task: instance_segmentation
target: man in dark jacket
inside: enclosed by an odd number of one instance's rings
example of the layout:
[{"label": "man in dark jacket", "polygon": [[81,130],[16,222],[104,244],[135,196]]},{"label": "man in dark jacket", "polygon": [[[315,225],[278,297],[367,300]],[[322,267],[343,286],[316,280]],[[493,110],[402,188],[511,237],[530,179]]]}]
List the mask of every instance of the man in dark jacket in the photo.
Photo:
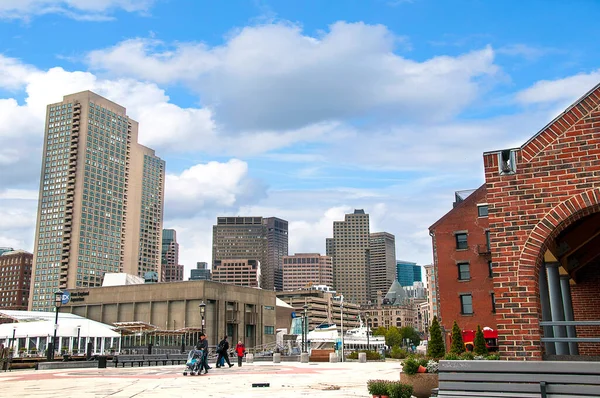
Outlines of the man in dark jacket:
[{"label": "man in dark jacket", "polygon": [[229,344],[227,340],[227,336],[226,335],[220,343],[219,343],[217,351],[218,355],[216,366],[217,368],[221,367],[220,364],[221,359],[224,358],[225,362],[231,367],[233,366],[230,362],[228,354],[229,346]]},{"label": "man in dark jacket", "polygon": [[204,370],[206,375],[206,373],[208,373],[209,366],[208,365],[208,342],[204,333],[200,333],[200,342],[199,340],[196,346],[197,351],[198,350],[202,350],[203,352],[202,358],[199,370],[199,374],[202,374],[202,370]]}]

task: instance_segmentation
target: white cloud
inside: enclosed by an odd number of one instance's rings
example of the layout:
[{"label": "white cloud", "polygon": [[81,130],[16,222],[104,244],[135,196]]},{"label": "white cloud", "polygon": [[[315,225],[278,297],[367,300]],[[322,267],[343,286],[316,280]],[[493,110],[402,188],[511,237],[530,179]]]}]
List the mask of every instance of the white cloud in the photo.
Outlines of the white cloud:
[{"label": "white cloud", "polygon": [[247,201],[253,201],[265,196],[265,187],[261,182],[254,180],[248,176],[248,167],[247,163],[237,159],[231,159],[226,164],[213,161],[206,164],[197,164],[177,175],[173,174],[167,174],[165,184],[167,217],[176,218],[189,218],[199,214],[213,213],[220,210],[235,208]]},{"label": "white cloud", "polygon": [[50,14],[61,14],[74,19],[85,20],[108,20],[112,11],[119,9],[129,12],[147,12],[156,0],[2,0],[0,3],[0,19],[27,19],[32,16]]},{"label": "white cloud", "polygon": [[547,55],[552,54],[560,53],[561,51],[553,48],[533,46],[521,43],[516,43],[501,47],[496,50],[496,53],[511,56],[519,56],[525,58],[526,60],[533,61]]},{"label": "white cloud", "polygon": [[560,106],[566,107],[600,83],[600,69],[589,73],[585,73],[554,80],[545,80],[539,81],[530,87],[517,93],[516,100],[522,104],[543,104],[554,103]]},{"label": "white cloud", "polygon": [[265,130],[294,130],[315,123],[361,117],[374,112],[379,117],[401,120],[444,120],[459,113],[480,95],[483,89],[479,80],[494,76],[498,70],[494,62],[494,53],[491,47],[454,57],[439,56],[419,63],[395,54],[395,46],[403,40],[395,36],[384,26],[337,22],[319,36],[306,36],[297,25],[273,24],[244,28],[231,34],[224,45],[213,48],[201,43],[186,43],[169,46],[155,40],[135,39],[125,41],[111,48],[91,52],[88,58],[92,68],[104,70],[115,76],[135,76],[161,83],[184,83],[199,93],[205,105],[214,111],[215,119],[227,129],[244,131]]}]

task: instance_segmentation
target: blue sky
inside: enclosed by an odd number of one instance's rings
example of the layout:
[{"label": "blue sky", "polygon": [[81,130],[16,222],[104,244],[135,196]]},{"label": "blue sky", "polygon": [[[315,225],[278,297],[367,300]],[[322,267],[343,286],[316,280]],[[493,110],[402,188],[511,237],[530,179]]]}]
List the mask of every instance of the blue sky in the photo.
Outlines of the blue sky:
[{"label": "blue sky", "polygon": [[290,250],[324,252],[324,239],[332,233],[332,223],[354,208],[363,208],[372,215],[371,230],[395,233],[397,241],[397,257],[425,264],[431,262],[431,242],[426,229],[451,208],[454,190],[478,187],[482,182],[481,152],[519,146],[557,114],[600,81],[600,28],[596,21],[600,8],[598,1],[449,1],[415,0],[324,1],[61,0],[7,0],[0,4],[0,244],[32,250],[45,105],[71,92],[90,89],[121,103],[140,124],[140,142],[153,148],[167,161],[166,226],[178,229],[182,263],[189,269],[197,261],[210,261],[211,227],[217,215],[246,214],[282,217],[290,221]]}]

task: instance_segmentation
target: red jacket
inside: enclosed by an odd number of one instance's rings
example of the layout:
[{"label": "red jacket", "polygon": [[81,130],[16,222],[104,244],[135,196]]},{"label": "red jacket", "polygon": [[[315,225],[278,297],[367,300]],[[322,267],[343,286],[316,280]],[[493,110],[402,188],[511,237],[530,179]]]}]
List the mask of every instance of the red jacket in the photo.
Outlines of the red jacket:
[{"label": "red jacket", "polygon": [[240,344],[238,343],[235,348],[235,350],[237,354],[238,357],[243,357],[245,352],[245,348],[244,344]]}]

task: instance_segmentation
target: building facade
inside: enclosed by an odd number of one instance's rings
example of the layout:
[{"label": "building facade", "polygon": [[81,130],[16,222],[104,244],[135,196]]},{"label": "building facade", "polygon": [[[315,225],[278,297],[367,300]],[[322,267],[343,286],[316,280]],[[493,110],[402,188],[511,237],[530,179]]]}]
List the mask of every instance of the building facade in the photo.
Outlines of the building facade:
[{"label": "building facade", "polygon": [[21,250],[13,251],[7,251],[0,254],[0,308],[12,310],[26,310],[28,305],[30,292],[31,275],[33,259],[33,254]]},{"label": "building facade", "polygon": [[413,267],[413,276],[414,282],[423,282],[422,273],[422,267],[419,265],[417,265]]},{"label": "building facade", "polygon": [[[584,325],[580,322],[600,320],[600,271],[599,258],[600,238],[598,234],[600,219],[600,83],[573,104],[520,147],[485,153],[483,158],[489,210],[490,237],[501,356],[518,360],[529,359],[536,360],[566,355],[574,357],[600,355],[600,343],[573,338],[597,338],[600,334],[600,326]],[[579,325],[542,325],[541,322],[559,322],[564,320],[574,322]],[[563,341],[542,341],[542,338],[551,339],[559,338]]]},{"label": "building facade", "polygon": [[211,269],[208,268],[208,263],[206,262],[197,262],[197,264],[196,269],[192,269],[190,272],[190,276],[189,280],[209,280],[209,282],[212,278],[211,273]]},{"label": "building facade", "polygon": [[370,286],[369,299],[370,303],[377,303],[378,291],[387,291],[390,287],[396,278],[397,271],[396,266],[395,235],[386,232],[370,233],[370,261],[369,274]]},{"label": "building facade", "polygon": [[396,260],[397,279],[401,286],[412,286],[415,281],[416,268],[420,271],[420,266],[413,262],[401,260]]},{"label": "building facade", "polygon": [[313,289],[308,290],[304,290],[281,292],[277,292],[277,297],[294,308],[296,315],[301,316],[304,312],[304,306],[307,305],[307,313],[309,330],[313,330],[317,326],[327,323],[331,323],[336,325],[339,331],[341,331],[342,317],[344,324],[344,330],[351,328],[357,327],[359,323],[360,307],[357,303],[347,302],[345,297],[342,305],[341,297],[329,292]]},{"label": "building facade", "polygon": [[[275,293],[271,291],[217,283],[206,281],[186,281],[180,282],[92,288],[70,290],[72,300],[61,308],[61,312],[73,313],[105,324],[128,323],[147,324],[166,331],[198,330],[203,329],[211,346],[217,344],[226,333],[232,342],[242,340],[248,348],[275,342],[276,308],[276,300]],[[205,302],[204,327],[199,307],[202,302]]]},{"label": "building facade", "polygon": [[428,324],[430,324],[434,316],[439,318],[438,310],[437,279],[435,273],[435,268],[432,263],[424,266],[426,280],[427,298],[428,312],[429,316],[429,320]]},{"label": "building facade", "polygon": [[125,108],[91,92],[87,91],[63,97],[63,102],[47,105],[39,198],[34,249],[33,282],[29,308],[35,310],[53,309],[53,291],[70,288],[100,286],[105,272],[124,272],[143,276],[146,271],[160,271],[160,251],[164,187],[164,162],[154,155],[154,151],[137,144],[138,124],[127,116]]},{"label": "building facade", "polygon": [[333,267],[331,257],[321,255],[318,253],[297,253],[291,256],[283,256],[283,291],[307,289],[314,285],[325,285],[329,286],[333,285]]},{"label": "building facade", "polygon": [[370,234],[369,215],[362,210],[354,210],[353,214],[345,214],[345,221],[334,221],[333,228],[333,239],[327,241],[327,255],[333,258],[333,269],[334,287],[338,293],[343,295],[347,301],[366,305],[370,300],[370,282],[369,278],[370,272]]},{"label": "building facade", "polygon": [[252,287],[261,287],[261,267],[259,261],[252,259],[224,259],[215,263],[212,274],[212,281],[220,283],[231,284],[239,286]]},{"label": "building facade", "polygon": [[177,242],[177,237],[175,229],[163,229],[162,234],[162,249],[161,258],[163,275],[163,280],[167,282],[183,281],[183,265],[179,265],[179,245]]},{"label": "building facade", "polygon": [[288,237],[287,232],[288,226],[287,221],[273,217],[269,218],[257,217],[218,217],[217,224],[213,226],[213,275],[218,261],[238,259],[243,260],[257,260],[261,268],[261,279],[260,284],[263,289],[274,290],[283,282],[280,276],[276,285],[276,276],[281,272],[283,256],[288,254]]},{"label": "building facade", "polygon": [[434,262],[439,302],[438,312],[440,324],[448,334],[451,330],[455,320],[462,330],[477,330],[477,326],[497,329],[495,300],[489,243],[489,227],[487,202],[485,185],[481,187],[456,203],[452,209],[429,228],[433,243]]}]

